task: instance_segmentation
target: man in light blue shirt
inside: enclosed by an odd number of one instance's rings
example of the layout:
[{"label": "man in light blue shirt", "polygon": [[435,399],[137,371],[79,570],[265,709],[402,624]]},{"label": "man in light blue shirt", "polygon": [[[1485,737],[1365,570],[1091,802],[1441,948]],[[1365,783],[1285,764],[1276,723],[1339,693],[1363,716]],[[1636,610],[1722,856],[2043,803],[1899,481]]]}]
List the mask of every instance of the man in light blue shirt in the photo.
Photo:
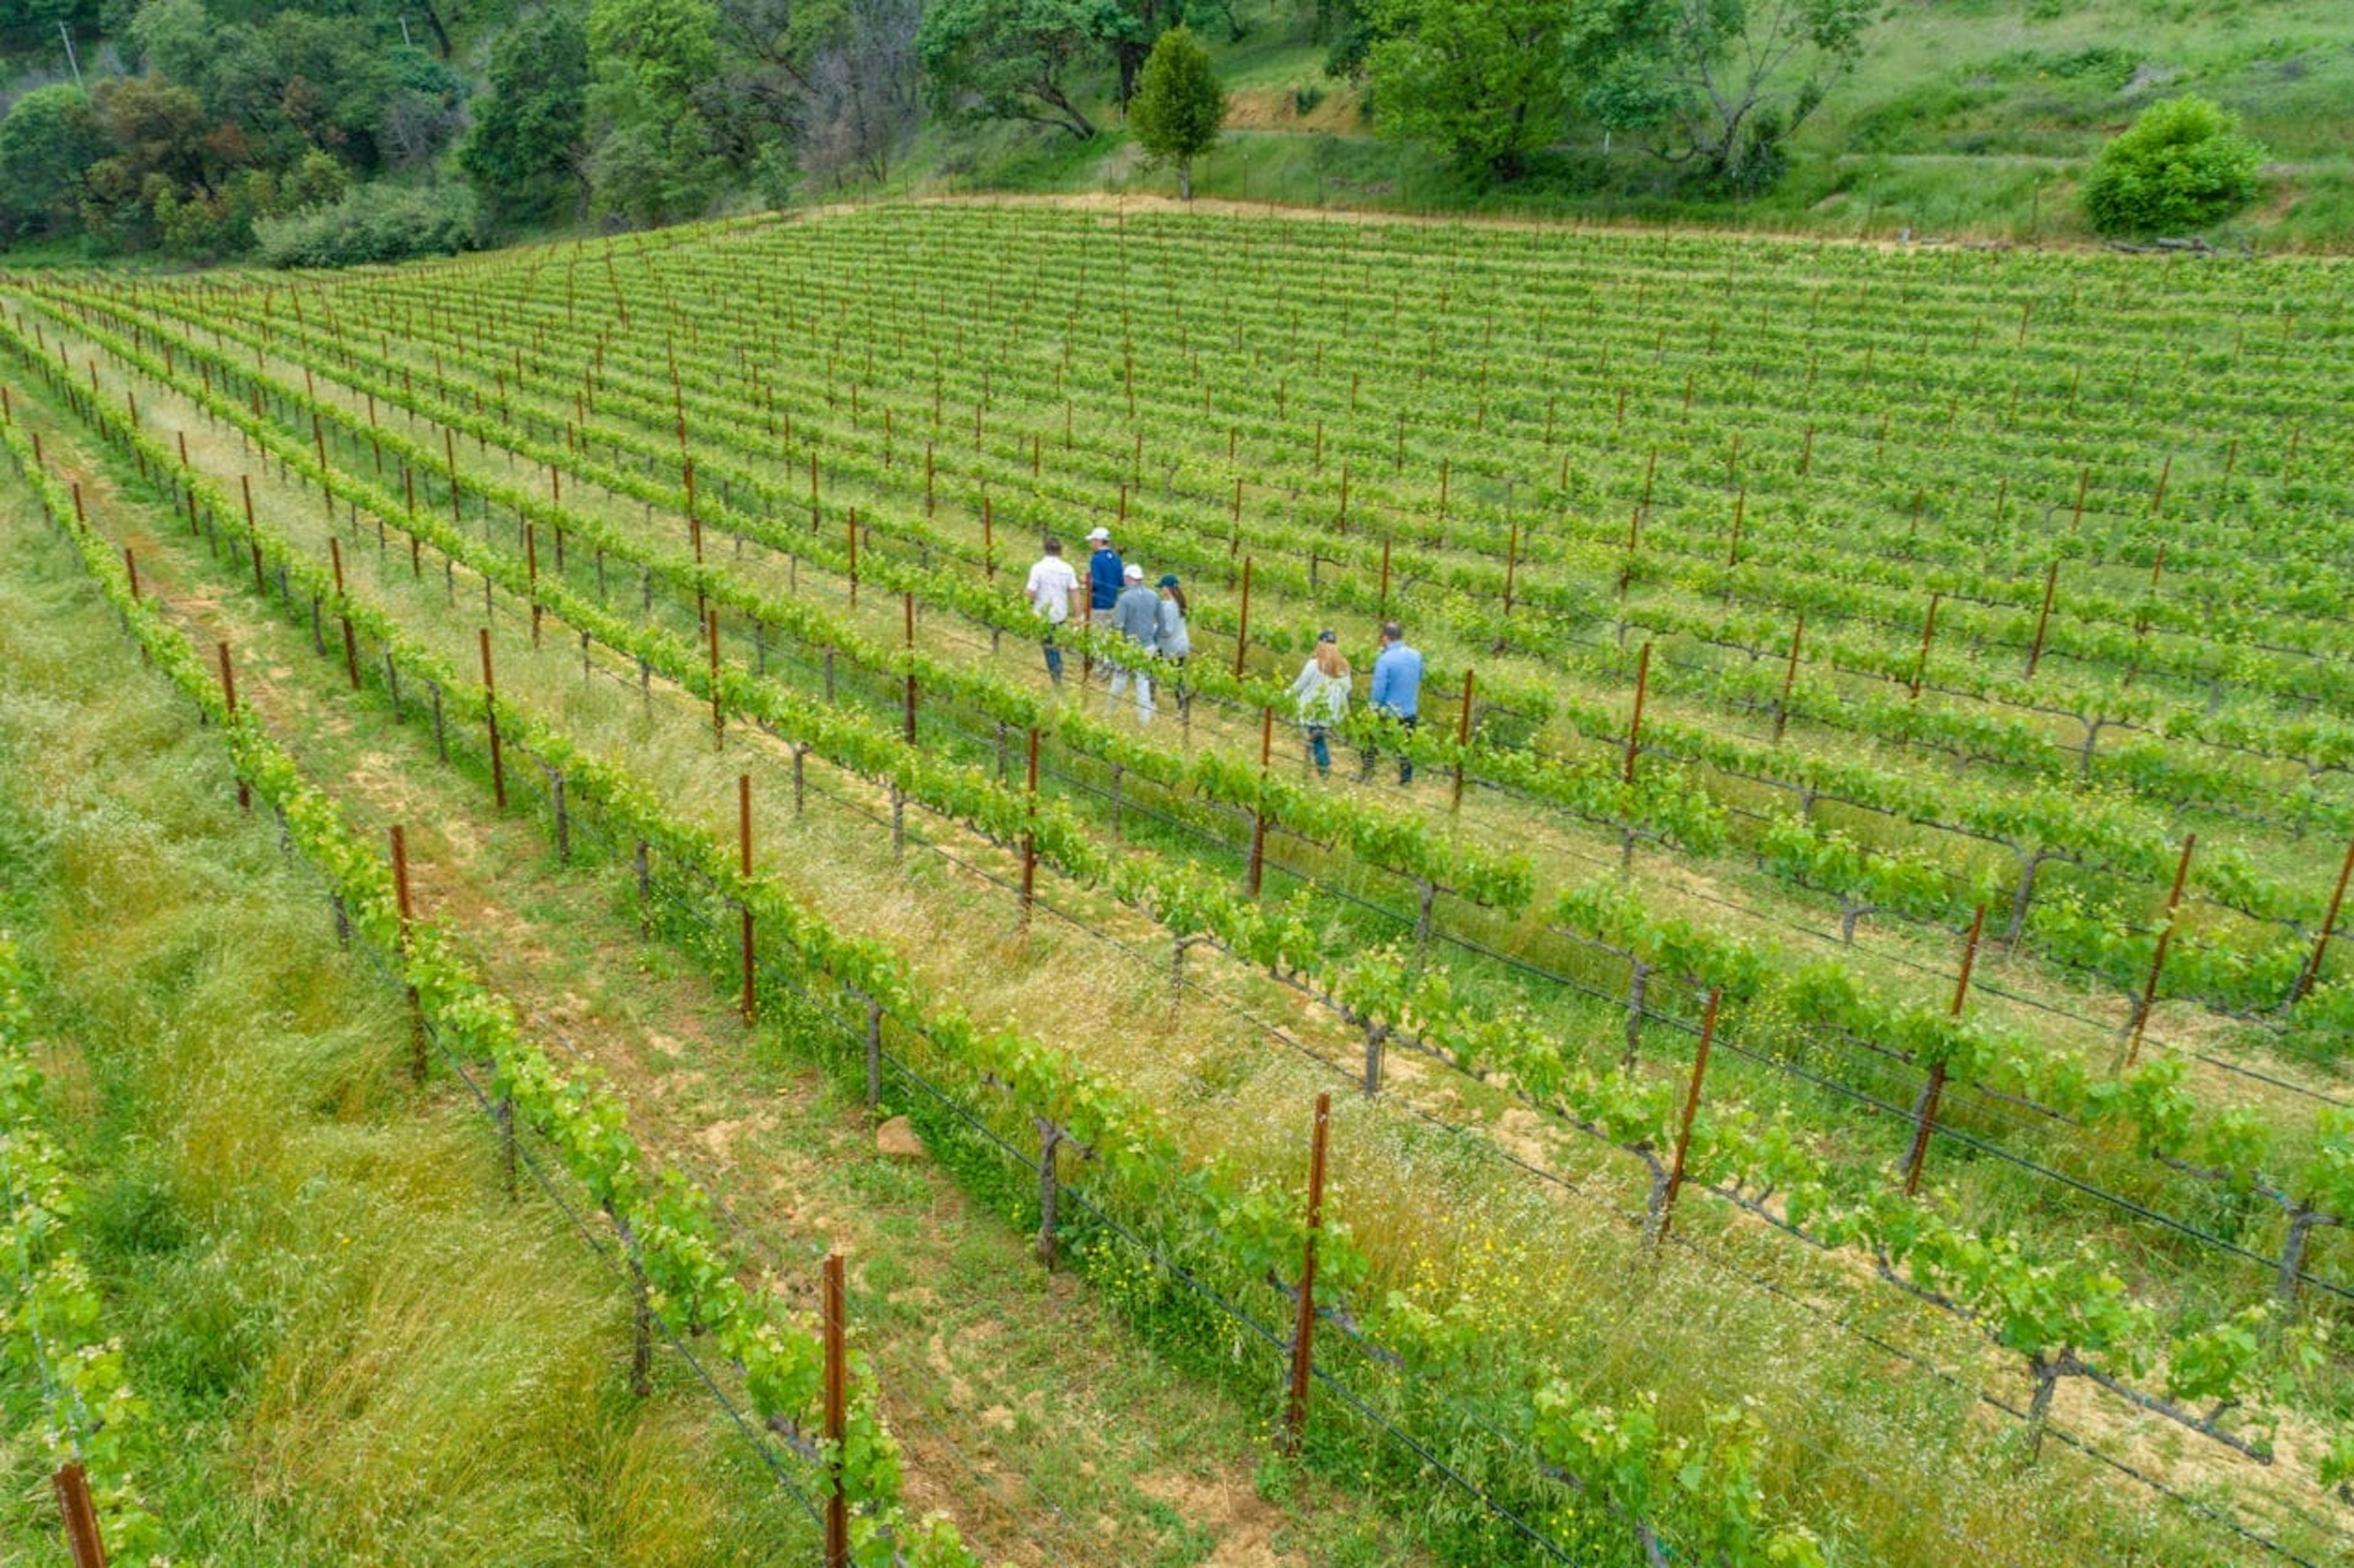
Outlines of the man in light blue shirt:
[{"label": "man in light blue shirt", "polygon": [[[1373,664],[1370,702],[1375,714],[1393,719],[1409,733],[1418,725],[1418,699],[1425,669],[1423,655],[1405,642],[1401,624],[1393,621],[1384,624],[1380,635],[1381,649]],[[1415,774],[1411,758],[1402,752],[1399,758],[1399,783],[1410,784]],[[1370,779],[1377,759],[1376,750],[1367,749],[1359,777],[1361,782]]]}]

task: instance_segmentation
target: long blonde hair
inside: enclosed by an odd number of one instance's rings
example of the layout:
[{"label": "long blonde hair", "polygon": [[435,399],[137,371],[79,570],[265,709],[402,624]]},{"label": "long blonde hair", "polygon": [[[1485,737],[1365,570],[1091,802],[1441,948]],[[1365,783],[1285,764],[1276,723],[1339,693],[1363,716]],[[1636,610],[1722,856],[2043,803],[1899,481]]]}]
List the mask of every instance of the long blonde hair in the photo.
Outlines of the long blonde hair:
[{"label": "long blonde hair", "polygon": [[1347,679],[1351,673],[1350,665],[1335,642],[1320,642],[1314,648],[1313,659],[1317,668],[1326,680]]}]

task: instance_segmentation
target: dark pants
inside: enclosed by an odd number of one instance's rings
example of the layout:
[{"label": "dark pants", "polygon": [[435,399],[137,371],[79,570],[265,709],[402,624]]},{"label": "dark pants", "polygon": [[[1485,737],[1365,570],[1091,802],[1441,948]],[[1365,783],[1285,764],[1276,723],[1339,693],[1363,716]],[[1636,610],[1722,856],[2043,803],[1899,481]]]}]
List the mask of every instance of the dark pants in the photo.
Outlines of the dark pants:
[{"label": "dark pants", "polygon": [[1320,774],[1330,774],[1331,761],[1329,745],[1330,726],[1310,724],[1306,728],[1311,757]]},{"label": "dark pants", "polygon": [[[1369,747],[1364,753],[1359,778],[1361,782],[1370,779],[1378,759],[1378,748]],[[1411,783],[1414,777],[1414,766],[1410,758],[1401,751],[1399,758],[1399,781],[1402,785]],[[1418,715],[1396,717],[1394,721],[1402,729],[1409,734],[1418,726]]]},{"label": "dark pants", "polygon": [[1043,641],[1044,662],[1046,669],[1054,683],[1059,686],[1063,679],[1063,655],[1056,641],[1055,632],[1050,628]]}]

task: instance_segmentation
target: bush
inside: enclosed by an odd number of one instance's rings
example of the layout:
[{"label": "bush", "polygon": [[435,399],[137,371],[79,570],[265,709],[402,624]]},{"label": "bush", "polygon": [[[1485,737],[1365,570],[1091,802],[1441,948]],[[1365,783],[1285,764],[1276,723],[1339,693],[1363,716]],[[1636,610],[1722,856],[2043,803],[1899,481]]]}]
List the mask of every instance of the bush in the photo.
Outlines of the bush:
[{"label": "bush", "polygon": [[462,186],[451,185],[429,189],[403,188],[380,184],[361,186],[334,204],[287,217],[260,219],[255,223],[259,257],[265,264],[279,268],[335,268],[397,261],[427,255],[445,255],[474,247],[477,217],[472,196]]},{"label": "bush", "polygon": [[2187,96],[2155,104],[2102,150],[2084,187],[2084,202],[2092,228],[2104,234],[2181,233],[2200,228],[2239,209],[2256,195],[2264,152],[2259,144],[2237,133],[2238,119],[2208,100]]}]

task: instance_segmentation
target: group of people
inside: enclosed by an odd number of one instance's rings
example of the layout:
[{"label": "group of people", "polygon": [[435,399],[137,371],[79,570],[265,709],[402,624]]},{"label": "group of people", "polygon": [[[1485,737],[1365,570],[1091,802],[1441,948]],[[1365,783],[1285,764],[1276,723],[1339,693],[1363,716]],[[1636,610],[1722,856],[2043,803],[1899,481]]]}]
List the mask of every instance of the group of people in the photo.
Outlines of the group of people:
[{"label": "group of people", "polygon": [[[1187,605],[1180,578],[1165,573],[1150,588],[1143,567],[1121,560],[1108,528],[1097,527],[1087,535],[1091,550],[1086,588],[1090,619],[1098,617],[1143,652],[1182,667],[1191,652]],[[1023,591],[1034,612],[1047,623],[1043,641],[1045,666],[1055,685],[1062,684],[1064,665],[1057,632],[1071,618],[1073,601],[1081,586],[1076,570],[1064,559],[1062,540],[1052,536],[1044,541],[1044,554],[1029,573]],[[1125,690],[1132,683],[1139,724],[1150,724],[1156,713],[1148,668],[1108,659],[1109,712],[1115,712]]]},{"label": "group of people", "polygon": [[[1187,603],[1179,577],[1166,573],[1150,588],[1141,567],[1122,561],[1106,527],[1097,527],[1087,535],[1091,550],[1086,584],[1090,618],[1098,617],[1143,652],[1182,666],[1191,652]],[[1323,630],[1289,691],[1319,774],[1330,776],[1331,732],[1345,720],[1352,691],[1352,673],[1333,630]],[[1062,685],[1064,664],[1058,632],[1070,620],[1081,583],[1076,569],[1064,558],[1062,540],[1050,536],[1025,582],[1024,596],[1045,627],[1043,641],[1045,667],[1055,685]],[[1380,649],[1373,667],[1369,701],[1374,710],[1410,732],[1417,726],[1423,656],[1405,642],[1401,624],[1389,620],[1380,630]],[[1108,658],[1108,716],[1132,683],[1140,725],[1150,723],[1155,712],[1149,669]],[[1400,784],[1411,784],[1414,775],[1412,759],[1402,752],[1398,760]],[[1359,780],[1369,779],[1377,759],[1370,750],[1363,757]]]}]

